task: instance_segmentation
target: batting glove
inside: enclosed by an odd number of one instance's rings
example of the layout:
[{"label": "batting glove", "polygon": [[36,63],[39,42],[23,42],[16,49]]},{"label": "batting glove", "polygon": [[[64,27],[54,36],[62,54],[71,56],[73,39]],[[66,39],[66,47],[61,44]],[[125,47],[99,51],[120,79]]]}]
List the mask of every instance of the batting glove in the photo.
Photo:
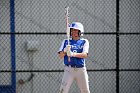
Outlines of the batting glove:
[{"label": "batting glove", "polygon": [[66,52],[71,50],[71,45],[67,45],[64,49],[64,53],[66,53]]},{"label": "batting glove", "polygon": [[67,51],[67,47],[64,48],[64,53],[68,52]]},{"label": "batting glove", "polygon": [[66,50],[67,56],[72,57],[73,56],[73,52],[71,50],[71,45],[67,45],[66,48]]},{"label": "batting glove", "polygon": [[71,51],[67,51],[67,56],[72,57],[73,57],[74,53],[70,50]]}]

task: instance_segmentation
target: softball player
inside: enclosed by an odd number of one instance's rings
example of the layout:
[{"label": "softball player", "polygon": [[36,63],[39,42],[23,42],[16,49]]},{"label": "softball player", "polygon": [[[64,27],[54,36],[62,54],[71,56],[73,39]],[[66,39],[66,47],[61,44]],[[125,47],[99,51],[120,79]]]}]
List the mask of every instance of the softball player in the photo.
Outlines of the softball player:
[{"label": "softball player", "polygon": [[[70,35],[71,37],[69,41],[70,45],[68,45],[68,40],[63,40],[63,41],[58,53],[60,58],[64,58],[64,62],[65,66],[64,73],[60,89],[60,92],[58,93],[68,93],[68,92],[73,81],[76,80],[77,83],[79,88],[80,88],[81,93],[90,93],[89,89],[88,76],[85,63],[85,58],[87,58],[88,54],[89,47],[89,43],[87,39],[81,38],[81,36],[82,36],[84,32],[84,28],[82,24],[78,22],[72,22],[74,23],[70,24]],[[68,61],[68,57],[70,57],[70,61]]]}]

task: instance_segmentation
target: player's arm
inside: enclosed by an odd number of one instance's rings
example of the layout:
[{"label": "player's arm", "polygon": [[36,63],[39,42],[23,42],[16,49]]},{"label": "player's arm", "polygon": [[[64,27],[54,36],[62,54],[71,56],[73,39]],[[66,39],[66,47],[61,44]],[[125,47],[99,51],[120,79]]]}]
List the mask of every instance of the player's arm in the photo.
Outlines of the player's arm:
[{"label": "player's arm", "polygon": [[88,57],[88,53],[84,52],[82,53],[73,53],[73,57],[82,58],[87,58]]},{"label": "player's arm", "polygon": [[63,41],[60,48],[59,47],[58,56],[61,58],[65,58],[63,57],[67,54],[66,53],[64,46],[65,40],[63,40]]}]

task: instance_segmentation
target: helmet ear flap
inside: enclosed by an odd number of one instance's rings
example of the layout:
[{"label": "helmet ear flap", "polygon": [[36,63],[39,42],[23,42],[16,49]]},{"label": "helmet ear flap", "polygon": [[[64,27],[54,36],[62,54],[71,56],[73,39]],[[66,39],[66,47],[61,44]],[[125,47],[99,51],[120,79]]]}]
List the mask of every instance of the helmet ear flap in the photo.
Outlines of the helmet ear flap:
[{"label": "helmet ear flap", "polygon": [[81,31],[79,29],[78,35],[81,36]]}]

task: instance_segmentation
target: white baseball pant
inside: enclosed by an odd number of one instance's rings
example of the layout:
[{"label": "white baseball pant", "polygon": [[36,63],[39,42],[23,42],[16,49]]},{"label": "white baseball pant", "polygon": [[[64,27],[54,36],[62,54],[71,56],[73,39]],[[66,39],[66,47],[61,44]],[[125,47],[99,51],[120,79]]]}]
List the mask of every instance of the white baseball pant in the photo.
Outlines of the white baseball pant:
[{"label": "white baseball pant", "polygon": [[89,86],[88,75],[86,69],[86,67],[78,68],[73,68],[69,66],[70,67],[66,66],[65,65],[64,73],[61,86],[60,88],[60,92],[58,93],[68,93],[71,85],[75,79],[77,83],[79,88],[80,88],[81,93],[90,93]]}]

